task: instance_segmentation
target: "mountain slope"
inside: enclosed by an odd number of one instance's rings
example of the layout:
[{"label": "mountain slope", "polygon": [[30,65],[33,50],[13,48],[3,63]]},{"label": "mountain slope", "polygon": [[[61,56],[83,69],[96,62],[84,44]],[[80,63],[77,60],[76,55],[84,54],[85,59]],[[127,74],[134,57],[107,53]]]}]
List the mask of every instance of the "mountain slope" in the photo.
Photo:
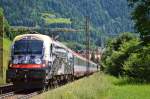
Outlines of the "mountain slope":
[{"label": "mountain slope", "polygon": [[[57,27],[78,28],[83,28],[83,27],[85,20],[85,16],[89,16],[90,18],[90,23],[92,31],[92,36],[91,34],[92,40],[94,43],[99,42],[101,38],[99,37],[102,35],[112,35],[117,34],[121,32],[129,32],[133,30],[132,27],[132,23],[129,16],[130,11],[128,7],[127,2],[126,0],[115,0],[0,0],[0,6],[4,9],[4,13],[6,18],[10,24],[10,25],[17,26],[28,26],[35,27],[33,26],[47,27],[51,27],[55,28]],[[81,42],[85,41],[80,38],[84,38],[85,34],[79,34],[79,36],[72,34],[68,35],[62,34],[64,38],[61,39],[64,40],[72,40]],[[44,21],[47,20],[53,20],[49,22],[53,22],[55,23],[51,23]],[[46,13],[46,17],[43,18],[43,13]],[[63,21],[61,20],[60,25],[59,22],[60,18],[61,19],[65,19]]]}]

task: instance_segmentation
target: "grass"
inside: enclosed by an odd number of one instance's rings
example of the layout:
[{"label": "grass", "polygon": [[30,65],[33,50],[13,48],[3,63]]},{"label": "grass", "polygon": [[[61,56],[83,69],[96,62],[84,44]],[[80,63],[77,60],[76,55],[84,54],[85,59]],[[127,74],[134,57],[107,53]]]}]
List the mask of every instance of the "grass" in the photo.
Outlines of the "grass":
[{"label": "grass", "polygon": [[102,73],[97,73],[89,77],[86,77],[82,79],[66,85],[47,92],[37,96],[32,99],[36,99],[57,99],[149,99],[150,97],[150,84],[138,84],[132,83],[128,84],[126,83],[122,83],[123,81],[124,80],[120,79],[107,75],[106,75]]},{"label": "grass", "polygon": [[149,95],[150,91],[149,88],[150,90],[150,85],[124,85],[122,86],[117,86],[113,87],[110,91],[109,89],[109,98],[112,99],[150,99],[150,93]]},{"label": "grass", "polygon": [[6,70],[8,65],[9,57],[10,53],[9,53],[11,42],[11,41],[7,39],[3,39],[3,75],[1,74],[3,76],[0,76],[0,85],[3,84],[7,83],[5,82],[6,76]]}]

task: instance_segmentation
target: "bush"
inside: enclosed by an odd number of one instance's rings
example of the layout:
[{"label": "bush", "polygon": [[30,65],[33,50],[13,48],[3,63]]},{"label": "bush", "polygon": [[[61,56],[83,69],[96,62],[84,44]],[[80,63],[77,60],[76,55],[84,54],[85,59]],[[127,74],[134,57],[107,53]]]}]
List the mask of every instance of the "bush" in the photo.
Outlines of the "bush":
[{"label": "bush", "polygon": [[[119,38],[114,39],[110,41],[109,42],[107,48],[106,46],[106,50],[102,59],[103,64],[105,67],[104,71],[105,70],[108,73],[115,76],[122,76],[129,77],[129,79],[130,79],[142,82],[150,82],[150,48],[150,44],[144,45],[143,44],[139,38],[132,38],[128,37],[128,34],[120,36],[119,37]],[[121,40],[122,37],[122,42]]]},{"label": "bush", "polygon": [[103,57],[102,58],[103,65],[105,66],[105,70],[106,72],[115,76],[125,75],[124,74],[124,70],[123,65],[124,63],[128,58],[130,54],[131,53],[132,53],[137,49],[137,45],[140,43],[138,38],[135,38],[135,36],[129,33],[125,33],[123,34],[117,38],[110,41],[109,42],[107,46],[106,50]]},{"label": "bush", "polygon": [[135,78],[142,81],[150,81],[150,45],[146,46],[145,46],[140,49],[137,53],[132,53],[128,59],[124,64],[124,70],[126,71],[126,75],[129,77]]}]

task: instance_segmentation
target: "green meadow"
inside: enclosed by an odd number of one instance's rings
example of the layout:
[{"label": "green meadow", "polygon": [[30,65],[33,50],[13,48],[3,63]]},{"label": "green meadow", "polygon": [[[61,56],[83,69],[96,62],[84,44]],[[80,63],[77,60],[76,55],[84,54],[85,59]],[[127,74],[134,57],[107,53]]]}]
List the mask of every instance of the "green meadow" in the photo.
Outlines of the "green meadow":
[{"label": "green meadow", "polygon": [[58,88],[50,90],[47,92],[34,97],[32,98],[35,99],[72,99],[150,99],[150,84],[146,84],[132,83],[133,82],[128,83],[125,79],[120,78],[116,78],[102,73],[95,73],[95,74],[89,77],[86,77],[77,81],[73,82]]}]

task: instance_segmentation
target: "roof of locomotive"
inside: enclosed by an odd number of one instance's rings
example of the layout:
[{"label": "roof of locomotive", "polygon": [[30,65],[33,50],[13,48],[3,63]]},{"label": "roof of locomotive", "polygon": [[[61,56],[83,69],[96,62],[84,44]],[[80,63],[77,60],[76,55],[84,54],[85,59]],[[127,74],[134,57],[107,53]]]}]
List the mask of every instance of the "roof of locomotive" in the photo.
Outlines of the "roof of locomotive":
[{"label": "roof of locomotive", "polygon": [[52,41],[52,40],[49,36],[40,34],[24,34],[22,35],[16,36],[14,40],[12,41],[17,41],[29,36],[30,36],[39,40],[46,41]]},{"label": "roof of locomotive", "polygon": [[58,46],[62,47],[66,49],[67,47],[67,46],[60,42],[55,40],[54,42],[53,40],[53,44],[54,44]]}]

